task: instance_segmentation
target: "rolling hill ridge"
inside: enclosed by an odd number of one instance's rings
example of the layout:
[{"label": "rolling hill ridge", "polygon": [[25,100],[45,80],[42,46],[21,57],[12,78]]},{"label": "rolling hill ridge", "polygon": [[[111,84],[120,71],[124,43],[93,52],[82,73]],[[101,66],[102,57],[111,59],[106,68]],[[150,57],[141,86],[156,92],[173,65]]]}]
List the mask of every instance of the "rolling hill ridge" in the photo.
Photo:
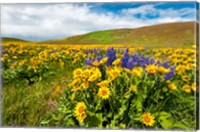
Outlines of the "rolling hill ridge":
[{"label": "rolling hill ridge", "polygon": [[19,39],[19,38],[5,37],[0,38],[2,39],[2,42],[30,42],[27,40]]},{"label": "rolling hill ridge", "polygon": [[[117,29],[98,31],[92,32],[85,34],[81,35],[73,36],[66,38],[54,40],[48,40],[40,42],[37,43],[40,44],[45,44],[43,43],[50,44],[109,44],[107,45],[114,44],[131,44],[145,46],[150,46],[161,47],[165,46],[174,47],[192,47],[190,46],[194,44],[195,26],[198,30],[199,24],[195,22],[178,22],[176,23],[171,23],[161,24],[130,29],[126,28],[122,29]],[[24,40],[16,38],[7,37],[3,37],[2,40],[3,43],[8,42],[32,42],[30,41]],[[197,29],[197,34],[199,33]]]},{"label": "rolling hill ridge", "polygon": [[63,44],[151,44],[178,45],[190,45],[194,43],[194,36],[195,32],[194,28],[196,23],[194,22],[179,22],[177,23],[172,23],[162,24],[131,29],[118,29],[110,30],[98,31],[85,34],[81,35],[74,36],[62,39],[55,40],[51,40],[40,42],[42,43]]}]

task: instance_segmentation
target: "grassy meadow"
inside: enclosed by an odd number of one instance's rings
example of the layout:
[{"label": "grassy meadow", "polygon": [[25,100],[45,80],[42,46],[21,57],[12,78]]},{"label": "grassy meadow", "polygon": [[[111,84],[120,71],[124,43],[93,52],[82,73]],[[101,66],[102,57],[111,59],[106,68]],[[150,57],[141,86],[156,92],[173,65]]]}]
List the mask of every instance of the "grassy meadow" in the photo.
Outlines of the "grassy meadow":
[{"label": "grassy meadow", "polygon": [[[196,105],[195,98],[199,95],[198,88],[198,79],[195,81],[196,65],[195,59],[196,55],[196,46],[189,44],[181,47],[178,45],[163,45],[159,44],[151,46],[148,44],[88,44],[61,44],[26,42],[13,42],[4,42],[1,49],[2,55],[1,59],[2,67],[1,73],[3,78],[2,93],[2,125],[5,127],[65,127],[84,127],[122,129],[170,129],[195,130],[197,123],[195,112]],[[102,37],[101,41],[107,40],[107,38]]]},{"label": "grassy meadow", "polygon": [[194,22],[182,22],[156,25],[134,29],[122,29],[99,31],[57,40],[51,40],[39,42],[31,42],[14,38],[5,37],[1,46],[1,61],[2,67],[1,71],[2,81],[2,127],[70,127],[125,129],[160,129],[193,130],[197,128],[198,121],[197,114],[199,92],[198,88],[199,84],[198,69],[197,48],[194,44]]}]

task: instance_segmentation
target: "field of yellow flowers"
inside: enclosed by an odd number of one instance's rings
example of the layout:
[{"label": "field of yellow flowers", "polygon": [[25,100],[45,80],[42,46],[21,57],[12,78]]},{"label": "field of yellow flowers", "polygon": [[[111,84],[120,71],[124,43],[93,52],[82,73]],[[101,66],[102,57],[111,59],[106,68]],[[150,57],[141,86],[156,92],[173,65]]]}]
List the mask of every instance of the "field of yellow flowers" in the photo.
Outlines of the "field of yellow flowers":
[{"label": "field of yellow flowers", "polygon": [[102,128],[159,129],[175,129],[194,130],[197,124],[196,113],[197,104],[196,99],[199,95],[198,88],[198,80],[196,65],[196,47],[182,48],[159,48],[135,47],[131,45],[73,45],[33,44],[20,43],[12,44],[8,43],[3,46],[1,54],[3,85],[3,126],[26,126],[57,127],[83,127]]}]

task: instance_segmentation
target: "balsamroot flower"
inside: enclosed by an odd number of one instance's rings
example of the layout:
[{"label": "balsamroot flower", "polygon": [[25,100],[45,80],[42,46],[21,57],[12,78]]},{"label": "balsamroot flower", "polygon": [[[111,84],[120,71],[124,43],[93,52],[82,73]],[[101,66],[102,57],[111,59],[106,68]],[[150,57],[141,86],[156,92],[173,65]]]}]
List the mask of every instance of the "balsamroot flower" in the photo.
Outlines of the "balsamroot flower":
[{"label": "balsamroot flower", "polygon": [[74,113],[78,121],[83,122],[84,120],[87,116],[85,112],[86,106],[84,102],[78,102],[74,110]]},{"label": "balsamroot flower", "polygon": [[98,92],[98,96],[99,96],[103,99],[105,100],[109,98],[111,93],[109,89],[110,88],[105,87],[101,87]]},{"label": "balsamroot flower", "polygon": [[191,87],[187,84],[186,83],[183,87],[183,89],[186,93],[190,93],[191,91]]},{"label": "balsamroot flower", "polygon": [[172,90],[176,90],[177,88],[177,86],[175,84],[171,83],[169,83],[168,86],[169,89]]},{"label": "balsamroot flower", "polygon": [[143,124],[145,124],[147,126],[153,126],[155,122],[154,118],[155,119],[156,118],[149,113],[150,112],[145,112],[144,114],[143,112],[142,119]]}]

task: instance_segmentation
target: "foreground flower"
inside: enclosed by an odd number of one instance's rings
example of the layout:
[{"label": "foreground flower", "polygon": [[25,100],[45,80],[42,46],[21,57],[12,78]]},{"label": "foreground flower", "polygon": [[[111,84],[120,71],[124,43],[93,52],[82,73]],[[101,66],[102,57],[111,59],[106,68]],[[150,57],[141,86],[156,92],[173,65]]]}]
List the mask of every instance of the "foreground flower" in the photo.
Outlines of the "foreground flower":
[{"label": "foreground flower", "polygon": [[120,128],[126,128],[126,124],[122,123],[120,123]]},{"label": "foreground flower", "polygon": [[142,75],[143,71],[144,70],[140,67],[136,67],[132,69],[132,75],[138,77],[140,77]]},{"label": "foreground flower", "polygon": [[196,83],[193,83],[191,87],[193,91],[196,91],[197,90],[196,85]]},{"label": "foreground flower", "polygon": [[110,81],[109,80],[105,80],[96,84],[98,85],[96,86],[103,87],[107,87],[109,85]]},{"label": "foreground flower", "polygon": [[77,119],[78,120],[81,122],[83,122],[83,121],[86,117],[87,116],[85,112],[86,106],[84,102],[78,102],[75,108],[74,112]]},{"label": "foreground flower", "polygon": [[78,116],[83,112],[84,112],[84,111],[86,108],[86,106],[84,102],[78,102],[75,108],[75,115]]},{"label": "foreground flower", "polygon": [[96,61],[92,62],[92,65],[97,67],[101,64],[97,61],[99,60],[94,60]]},{"label": "foreground flower", "polygon": [[147,72],[151,74],[155,74],[157,72],[157,68],[159,68],[155,65],[147,65],[146,70]]},{"label": "foreground flower", "polygon": [[101,87],[98,92],[98,96],[99,96],[103,99],[105,100],[108,99],[111,93],[109,89],[110,88],[105,87]]},{"label": "foreground flower", "polygon": [[98,79],[98,75],[96,74],[94,74],[88,78],[89,83],[90,82],[93,82],[97,80]]},{"label": "foreground flower", "polygon": [[87,69],[83,71],[81,76],[83,77],[81,78],[86,78],[87,79],[90,75],[91,71]]},{"label": "foreground flower", "polygon": [[182,76],[182,80],[185,81],[189,81],[190,79],[190,77],[188,76]]},{"label": "foreground flower", "polygon": [[131,85],[130,88],[131,91],[136,92],[137,92],[137,86],[135,85]]},{"label": "foreground flower", "polygon": [[169,83],[168,86],[169,89],[172,90],[176,90],[177,88],[175,84]]},{"label": "foreground flower", "polygon": [[186,85],[183,86],[183,90],[187,93],[190,93],[191,91],[191,90],[190,86],[186,84]]},{"label": "foreground flower", "polygon": [[81,113],[81,115],[76,118],[81,122],[85,121],[84,120],[87,116],[85,112]]},{"label": "foreground flower", "polygon": [[160,66],[159,66],[157,70],[159,72],[163,74],[169,73],[170,71],[171,70],[164,67]]},{"label": "foreground flower", "polygon": [[142,119],[143,124],[145,124],[147,126],[153,126],[155,122],[154,118],[155,119],[156,118],[149,113],[150,112],[145,112],[144,114],[143,112]]},{"label": "foreground flower", "polygon": [[108,58],[107,56],[106,58],[104,58],[100,60],[100,64],[105,64],[107,62]]},{"label": "foreground flower", "polygon": [[76,79],[72,81],[68,86],[75,86],[79,81],[79,79]]},{"label": "foreground flower", "polygon": [[111,64],[116,65],[120,64],[121,59],[119,59],[121,58],[117,59]]},{"label": "foreground flower", "polygon": [[86,81],[81,84],[81,85],[84,89],[88,89],[89,87],[89,82]]},{"label": "foreground flower", "polygon": [[73,92],[70,98],[70,99],[72,102],[75,98],[75,92]]},{"label": "foreground flower", "polygon": [[82,69],[80,68],[78,68],[74,70],[73,73],[73,77],[76,78],[80,76],[82,72]]}]

